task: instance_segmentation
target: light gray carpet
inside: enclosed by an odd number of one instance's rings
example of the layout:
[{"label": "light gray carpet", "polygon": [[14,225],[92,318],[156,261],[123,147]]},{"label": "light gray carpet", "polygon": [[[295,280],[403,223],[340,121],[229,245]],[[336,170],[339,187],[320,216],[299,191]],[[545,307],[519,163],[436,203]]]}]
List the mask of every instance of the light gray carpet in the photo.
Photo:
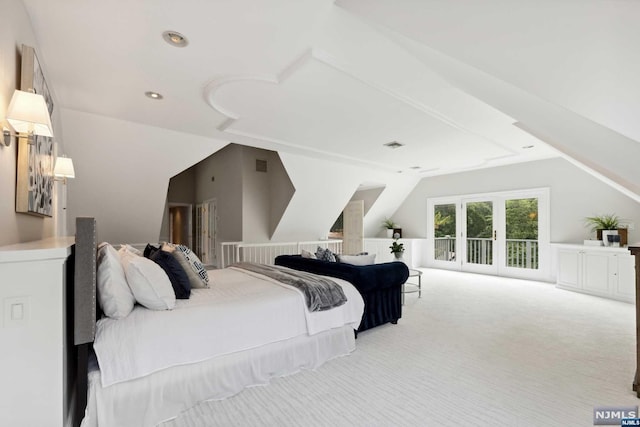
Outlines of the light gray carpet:
[{"label": "light gray carpet", "polygon": [[560,290],[549,284],[436,270],[424,270],[422,299],[415,294],[407,294],[403,317],[398,325],[387,325],[359,334],[356,351],[352,355],[330,361],[317,370],[277,379],[267,386],[250,388],[227,400],[203,403],[162,426],[457,426],[464,425],[493,426],[592,426],[593,406],[636,406],[640,401],[631,390],[635,366],[635,313],[633,305]]}]

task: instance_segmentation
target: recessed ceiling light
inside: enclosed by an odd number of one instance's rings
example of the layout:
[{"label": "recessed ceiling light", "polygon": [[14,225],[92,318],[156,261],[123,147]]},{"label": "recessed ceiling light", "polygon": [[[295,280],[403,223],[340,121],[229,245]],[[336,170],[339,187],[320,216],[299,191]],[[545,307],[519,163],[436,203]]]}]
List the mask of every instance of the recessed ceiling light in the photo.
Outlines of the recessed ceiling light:
[{"label": "recessed ceiling light", "polygon": [[526,145],[521,147],[524,149],[529,149],[534,148],[534,145]]},{"label": "recessed ceiling light", "polygon": [[393,141],[385,144],[383,144],[383,145],[389,148],[395,149],[401,147],[405,145],[395,141]]},{"label": "recessed ceiling light", "polygon": [[150,98],[155,100],[159,100],[163,99],[163,96],[160,94],[156,92],[152,91],[147,91],[146,93],[145,91],[145,95]]},{"label": "recessed ceiling light", "polygon": [[179,33],[175,31],[166,31],[161,35],[166,42],[175,47],[184,47],[188,45],[188,41],[186,37]]}]

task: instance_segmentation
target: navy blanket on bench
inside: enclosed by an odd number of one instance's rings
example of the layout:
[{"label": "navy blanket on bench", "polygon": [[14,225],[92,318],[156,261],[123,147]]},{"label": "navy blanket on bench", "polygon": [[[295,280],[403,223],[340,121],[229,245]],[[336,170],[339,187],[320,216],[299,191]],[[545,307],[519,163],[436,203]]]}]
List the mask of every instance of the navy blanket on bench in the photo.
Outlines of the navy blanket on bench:
[{"label": "navy blanket on bench", "polygon": [[347,281],[356,287],[362,296],[365,303],[365,310],[359,332],[387,322],[395,323],[401,316],[401,289],[409,275],[408,267],[403,262],[395,262],[358,266],[345,263],[331,262],[314,259],[304,258],[299,255],[281,255],[275,258],[275,264],[316,274],[339,278]]}]

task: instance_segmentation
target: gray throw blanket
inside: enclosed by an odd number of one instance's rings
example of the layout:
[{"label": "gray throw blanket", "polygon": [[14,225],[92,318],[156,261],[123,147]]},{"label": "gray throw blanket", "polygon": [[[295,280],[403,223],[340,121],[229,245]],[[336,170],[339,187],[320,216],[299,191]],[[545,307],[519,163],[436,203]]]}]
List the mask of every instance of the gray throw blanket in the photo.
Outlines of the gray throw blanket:
[{"label": "gray throw blanket", "polygon": [[263,275],[299,289],[304,294],[306,305],[310,311],[324,311],[344,304],[347,299],[340,285],[327,278],[310,273],[290,269],[285,267],[251,263],[238,263],[231,266]]}]

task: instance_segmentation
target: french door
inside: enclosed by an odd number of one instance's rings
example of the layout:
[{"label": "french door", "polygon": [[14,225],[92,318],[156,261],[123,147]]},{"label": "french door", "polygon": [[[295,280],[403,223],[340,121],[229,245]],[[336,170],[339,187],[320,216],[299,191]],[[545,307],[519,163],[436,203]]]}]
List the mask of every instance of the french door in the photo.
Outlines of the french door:
[{"label": "french door", "polygon": [[461,199],[461,208],[462,230],[460,234],[463,241],[461,247],[461,264],[462,270],[466,271],[490,274],[498,274],[498,258],[497,231],[498,221],[496,209],[498,202],[493,198],[481,198],[477,199]]},{"label": "french door", "polygon": [[548,189],[536,189],[519,191],[428,199],[428,217],[429,265],[440,268],[446,268],[479,273],[536,279],[545,279],[549,273],[549,222]]},{"label": "french door", "polygon": [[196,240],[195,251],[205,265],[216,265],[217,260],[216,245],[216,238],[217,234],[216,225],[216,199],[210,199],[196,205]]}]

